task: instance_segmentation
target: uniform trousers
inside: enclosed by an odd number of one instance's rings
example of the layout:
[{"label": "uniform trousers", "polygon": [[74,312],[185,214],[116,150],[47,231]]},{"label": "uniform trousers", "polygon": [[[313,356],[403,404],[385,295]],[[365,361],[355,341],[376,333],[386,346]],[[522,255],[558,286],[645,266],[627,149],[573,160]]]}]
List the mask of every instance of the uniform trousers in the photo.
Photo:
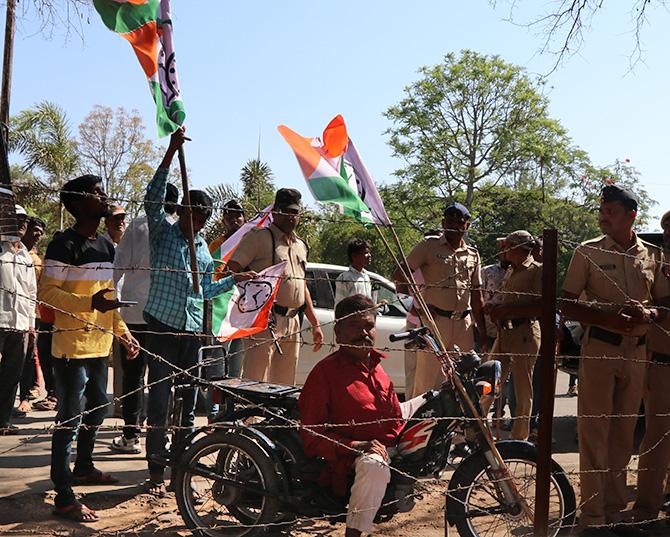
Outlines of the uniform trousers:
[{"label": "uniform trousers", "polygon": [[626,485],[627,473],[626,469],[632,454],[636,417],[618,417],[617,415],[635,416],[639,411],[642,399],[646,372],[646,351],[644,345],[639,345],[639,338],[624,336],[619,346],[592,338],[589,330],[583,339],[579,369],[578,424],[580,464],[581,510],[580,525],[584,527],[621,522],[621,511],[627,507],[628,493]]},{"label": "uniform trousers", "polygon": [[243,378],[274,383],[291,385],[295,383],[297,363],[299,358],[300,336],[300,316],[290,317],[274,314],[275,322],[273,331],[282,350],[282,354],[278,353],[269,329],[245,339],[245,354],[242,372]]},{"label": "uniform trousers", "polygon": [[[474,347],[474,329],[471,314],[464,319],[451,319],[437,315],[433,315],[444,344],[450,349],[455,345],[459,347],[461,351],[466,352],[472,351]],[[446,380],[442,372],[440,362],[433,352],[417,351],[413,394],[421,394],[429,390],[437,388]]]},{"label": "uniform trousers", "polygon": [[500,329],[492,351],[493,357],[501,362],[501,385],[504,385],[510,374],[512,375],[515,400],[514,418],[511,433],[511,438],[517,440],[527,440],[530,430],[530,415],[532,410],[533,392],[532,380],[534,367],[541,340],[540,333],[540,326],[538,321],[533,321],[510,329]]},{"label": "uniform trousers", "polygon": [[656,519],[664,501],[664,486],[668,466],[670,462],[670,392],[670,365],[655,363],[651,362],[648,367],[644,393],[645,418],[646,430],[640,449],[640,456],[638,464],[637,497],[634,510],[636,520],[649,520]]}]

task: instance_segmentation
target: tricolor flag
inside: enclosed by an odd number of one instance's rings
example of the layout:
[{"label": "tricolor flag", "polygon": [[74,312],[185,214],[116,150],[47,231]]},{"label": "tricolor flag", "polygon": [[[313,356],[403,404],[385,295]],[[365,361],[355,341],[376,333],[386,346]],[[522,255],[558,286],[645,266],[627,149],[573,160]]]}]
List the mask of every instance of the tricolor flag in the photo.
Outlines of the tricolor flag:
[{"label": "tricolor flag", "polygon": [[247,234],[251,229],[269,227],[273,220],[272,215],[272,205],[269,205],[250,221],[244,224],[234,233],[220,245],[212,243],[213,248],[210,246],[210,251],[215,261],[223,266],[227,263],[243,236]]},{"label": "tricolor flag", "polygon": [[93,0],[94,5],[106,26],[129,41],[146,75],[157,109],[156,117],[159,137],[171,135],[185,121],[185,113],[180,94],[172,36],[172,23],[170,15],[170,0]]},{"label": "tricolor flag", "polygon": [[245,281],[235,285],[232,290],[216,298],[213,310],[213,334],[223,341],[246,337],[262,331],[266,329],[274,300],[286,265],[286,260],[261,271],[255,279]]},{"label": "tricolor flag", "polygon": [[315,199],[323,203],[333,203],[339,205],[342,212],[350,215],[362,222],[384,225],[391,225],[383,204],[373,180],[369,174],[347,132],[343,117],[339,114],[328,125],[324,131],[323,138],[305,138],[283,125],[278,126],[278,130],[293,150],[309,187]]}]

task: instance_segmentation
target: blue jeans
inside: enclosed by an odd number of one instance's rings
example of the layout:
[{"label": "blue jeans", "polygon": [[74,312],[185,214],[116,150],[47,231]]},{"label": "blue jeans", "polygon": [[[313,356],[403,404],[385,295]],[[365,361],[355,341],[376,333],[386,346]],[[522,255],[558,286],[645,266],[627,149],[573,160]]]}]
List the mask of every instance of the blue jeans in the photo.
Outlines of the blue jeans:
[{"label": "blue jeans", "polygon": [[[227,363],[227,376],[237,378],[241,376],[244,351],[244,345],[242,337],[227,342],[222,345],[226,357],[224,361],[224,353],[218,349],[211,351],[209,358],[217,361],[205,368],[204,377],[209,380],[222,377],[226,374],[226,370],[225,366]],[[212,419],[219,413],[219,405],[213,402],[213,389],[207,389],[206,400],[208,419]]]},{"label": "blue jeans", "polygon": [[[176,336],[159,332],[177,332],[178,330],[149,317],[147,327],[146,349],[150,352],[147,357],[149,390],[147,410],[147,422],[149,427],[146,438],[146,447],[149,472],[153,477],[163,473],[165,466],[151,461],[151,456],[168,457],[167,442],[167,423],[170,395],[175,378],[187,382],[189,378],[172,377],[175,373],[177,368],[187,370],[191,375],[199,376],[199,369],[197,365],[198,351],[201,345],[201,339],[193,333]],[[195,421],[195,412],[197,388],[183,390],[181,425],[187,429],[179,429],[173,440],[173,445],[177,445],[183,438],[191,432]],[[152,355],[162,356],[163,360],[159,360]]]},{"label": "blue jeans", "polygon": [[[55,504],[59,507],[75,503],[75,497],[72,489],[73,475],[80,476],[89,474],[95,470],[92,457],[97,431],[106,416],[108,400],[106,391],[108,372],[108,357],[82,359],[54,359],[52,365],[58,401],[57,405],[56,426],[52,438],[51,475],[56,493]],[[77,454],[73,472],[69,471],[72,451],[72,443],[77,436]],[[92,410],[82,418],[80,415],[84,410]],[[85,426],[80,429],[82,420]]]}]

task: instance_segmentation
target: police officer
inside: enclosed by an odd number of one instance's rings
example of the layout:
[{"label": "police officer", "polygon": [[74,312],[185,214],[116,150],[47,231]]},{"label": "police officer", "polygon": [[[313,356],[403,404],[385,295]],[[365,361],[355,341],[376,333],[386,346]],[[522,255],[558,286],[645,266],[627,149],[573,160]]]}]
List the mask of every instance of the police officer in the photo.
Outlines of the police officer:
[{"label": "police officer", "polygon": [[500,304],[487,304],[485,309],[497,326],[498,334],[492,352],[495,358],[500,360],[502,365],[501,385],[504,385],[510,373],[512,374],[515,398],[515,416],[510,436],[517,440],[527,440],[530,430],[530,416],[532,408],[533,392],[532,382],[534,365],[540,346],[540,324],[537,317],[541,314],[542,265],[533,258],[532,251],[536,243],[535,239],[528,231],[519,230],[507,235],[504,241],[505,258],[510,264],[505,275],[500,291]]},{"label": "police officer", "polygon": [[615,526],[613,530],[593,526],[620,523],[623,509],[627,506],[626,469],[632,453],[635,416],[640,408],[646,374],[646,336],[649,324],[657,320],[660,311],[654,307],[654,299],[667,298],[668,292],[663,280],[661,250],[641,241],[633,230],[638,205],[636,196],[630,191],[615,185],[606,185],[601,192],[599,223],[603,236],[584,242],[575,250],[564,281],[562,310],[564,315],[585,325],[579,370],[580,388],[578,396],[578,430],[579,434],[582,535],[612,536],[635,533],[635,526]]},{"label": "police officer", "polygon": [[[245,355],[242,376],[251,379],[283,384],[294,384],[300,344],[300,312],[304,312],[312,327],[314,351],[318,351],[323,342],[323,334],[318,323],[305,277],[308,248],[304,241],[295,234],[300,218],[300,192],[289,187],[277,190],[273,210],[273,223],[267,228],[252,229],[241,239],[227,266],[233,272],[240,272],[248,267],[257,272],[283,261],[287,263],[273,308],[273,327],[247,339],[245,343]],[[282,354],[277,352],[277,344],[281,348]]]},{"label": "police officer", "polygon": [[[463,351],[471,351],[474,347],[474,327],[478,328],[479,341],[483,350],[488,351],[482,304],[480,259],[478,251],[465,243],[463,238],[470,224],[471,215],[466,207],[459,203],[452,203],[445,208],[442,224],[444,233],[437,238],[425,238],[406,257],[411,271],[421,270],[426,285],[421,293],[436,323],[442,339],[447,347],[457,346]],[[439,362],[433,353],[419,352],[417,356],[413,394],[419,394],[439,386],[444,381]],[[398,267],[393,275],[400,292],[407,292],[407,283],[402,271]]]},{"label": "police officer", "polygon": [[[639,521],[656,519],[664,501],[664,481],[666,477],[666,469],[670,463],[670,402],[670,318],[666,316],[665,320],[651,326],[647,336],[647,351],[649,362],[644,395],[646,430],[640,449],[640,457],[638,464],[637,499],[635,505],[635,518]],[[670,267],[667,263],[670,252],[670,210],[661,217],[665,255],[664,275],[670,278]]]}]

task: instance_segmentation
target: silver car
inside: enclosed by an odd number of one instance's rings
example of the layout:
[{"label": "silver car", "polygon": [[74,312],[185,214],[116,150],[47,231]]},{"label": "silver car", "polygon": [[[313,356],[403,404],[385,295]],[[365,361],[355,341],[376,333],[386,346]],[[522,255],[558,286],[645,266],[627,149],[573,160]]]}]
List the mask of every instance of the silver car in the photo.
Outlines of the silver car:
[{"label": "silver car", "polygon": [[[306,275],[310,292],[318,320],[324,333],[324,346],[317,352],[312,351],[311,332],[306,329],[310,326],[307,319],[303,317],[302,326],[304,339],[301,347],[297,373],[297,384],[302,385],[313,366],[337,348],[335,341],[333,328],[335,297],[335,279],[349,267],[316,263],[308,263],[306,267]],[[405,385],[404,362],[404,353],[400,344],[390,344],[389,334],[404,331],[410,297],[396,295],[394,283],[375,273],[369,272],[377,302],[385,301],[386,305],[381,308],[377,321],[377,332],[376,347],[390,357],[383,362],[384,369],[391,379],[397,392],[404,393]],[[394,350],[384,350],[389,346]]]}]

